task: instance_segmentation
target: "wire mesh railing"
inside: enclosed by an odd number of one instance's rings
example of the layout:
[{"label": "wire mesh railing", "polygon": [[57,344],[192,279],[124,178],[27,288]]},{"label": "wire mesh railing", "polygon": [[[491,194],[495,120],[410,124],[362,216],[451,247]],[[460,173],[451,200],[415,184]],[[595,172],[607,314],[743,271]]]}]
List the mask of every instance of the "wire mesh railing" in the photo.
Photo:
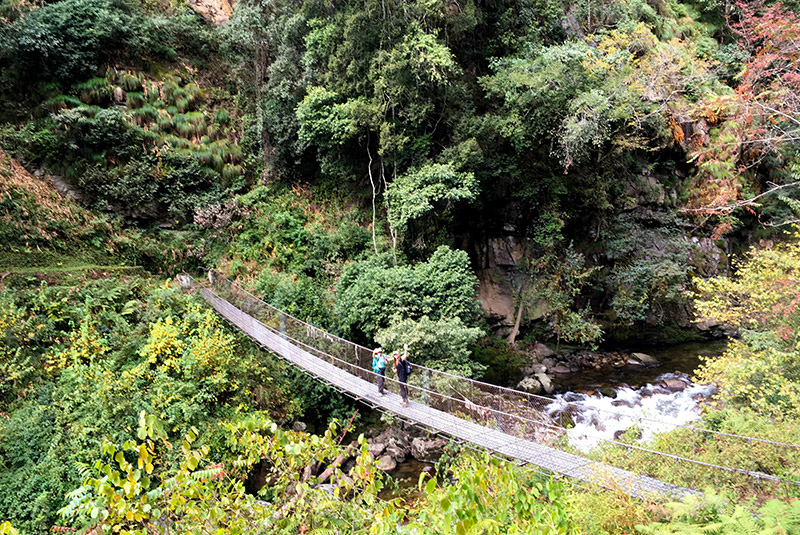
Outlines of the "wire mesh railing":
[{"label": "wire mesh railing", "polygon": [[[632,469],[675,484],[694,487],[707,481],[720,481],[746,495],[797,495],[800,490],[800,445],[732,434],[688,425],[678,425],[643,416],[648,425],[675,431],[647,445],[637,443],[633,432],[611,440],[597,432],[594,438],[600,446],[590,455],[618,467]],[[510,435],[559,449],[570,449],[564,414],[579,415],[582,407],[576,403],[569,403],[553,415],[553,399],[461,377],[412,363],[412,372],[406,384],[409,399]],[[270,305],[218,273],[211,270],[208,274],[210,287],[223,299],[247,316],[253,318],[299,348],[366,381],[377,382],[377,374],[371,370],[372,350],[327,332]],[[385,381],[388,388],[397,392],[401,386],[388,367]],[[604,419],[618,417],[619,413],[605,411]]]}]

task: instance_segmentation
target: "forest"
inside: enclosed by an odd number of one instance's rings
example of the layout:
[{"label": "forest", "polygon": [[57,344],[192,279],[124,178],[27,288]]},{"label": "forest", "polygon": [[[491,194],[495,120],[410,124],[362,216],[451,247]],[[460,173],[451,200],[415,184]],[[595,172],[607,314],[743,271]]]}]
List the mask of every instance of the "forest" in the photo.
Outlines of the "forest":
[{"label": "forest", "polygon": [[[62,533],[545,534],[800,534],[800,3],[759,0],[0,0],[0,535]],[[230,325],[174,277],[185,273],[202,280],[211,269],[299,320],[366,347],[410,348],[413,364],[562,401],[575,393],[625,409],[624,389],[655,400],[659,386],[611,381],[659,348],[722,346],[681,370],[671,394],[708,384],[710,395],[695,396],[691,428],[717,433],[699,441],[683,426],[653,436],[636,424],[586,453],[562,436],[559,448],[700,492],[680,500],[630,496],[623,489],[578,482],[450,441],[404,484],[375,451],[380,436],[411,443],[407,425],[306,376]],[[739,471],[683,470],[686,457],[710,467],[736,465]],[[644,450],[658,449],[675,462],[653,465]],[[577,416],[563,412],[557,424],[576,429]],[[584,377],[581,390],[559,382]],[[651,373],[673,372],[671,361]]]}]

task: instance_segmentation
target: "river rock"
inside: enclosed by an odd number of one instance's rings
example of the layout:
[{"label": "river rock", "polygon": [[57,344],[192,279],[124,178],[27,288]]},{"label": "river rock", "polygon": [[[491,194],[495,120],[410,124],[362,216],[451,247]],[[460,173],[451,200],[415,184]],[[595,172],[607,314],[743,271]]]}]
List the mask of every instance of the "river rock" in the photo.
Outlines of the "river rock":
[{"label": "river rock", "polygon": [[397,466],[396,460],[390,455],[384,455],[378,459],[378,467],[382,470],[387,472],[395,470]]},{"label": "river rock", "polygon": [[553,372],[559,374],[564,374],[571,373],[571,369],[565,365],[563,364],[559,364],[549,369]]},{"label": "river rock", "polygon": [[446,440],[440,438],[430,439],[426,439],[421,437],[417,437],[412,440],[411,447],[411,456],[420,461],[432,460],[436,460],[441,454],[447,442]]},{"label": "river rock", "polygon": [[617,397],[617,392],[614,388],[608,387],[603,387],[599,389],[599,393],[605,397],[608,397],[614,399]]},{"label": "river rock", "polygon": [[536,379],[541,385],[541,388],[548,394],[552,394],[554,390],[554,387],[551,380],[549,376],[544,373],[538,373],[534,375]]},{"label": "river rock", "polygon": [[376,441],[369,444],[369,452],[373,459],[377,458],[383,453],[386,448],[386,443]]},{"label": "river rock", "polygon": [[531,352],[540,362],[544,359],[556,355],[556,352],[544,344],[537,342],[532,346]]},{"label": "river rock", "polygon": [[738,330],[733,326],[711,319],[705,318],[694,321],[694,324],[698,330],[705,332],[716,338],[724,337],[727,338],[738,338],[740,334]]},{"label": "river rock", "polygon": [[406,458],[409,450],[396,443],[391,443],[386,446],[385,453],[392,457],[398,462],[403,462]]},{"label": "river rock", "polygon": [[307,424],[304,423],[300,421],[297,421],[293,423],[292,428],[295,432],[305,432],[307,429]]},{"label": "river rock", "polygon": [[528,376],[535,375],[540,373],[544,373],[547,371],[547,367],[542,364],[535,364],[521,368],[523,375]]},{"label": "river rock", "polygon": [[556,366],[556,362],[554,359],[550,358],[544,358],[541,363],[549,370],[555,367]]},{"label": "river rock", "polygon": [[534,377],[526,377],[517,384],[517,389],[526,392],[533,394],[537,394],[541,393],[542,389],[542,384]]},{"label": "river rock", "polygon": [[634,408],[635,404],[635,403],[629,400],[626,400],[616,399],[610,403],[612,406],[617,407],[624,406],[630,408]]},{"label": "river rock", "polygon": [[665,379],[662,381],[662,385],[671,392],[679,392],[683,391],[686,387],[686,383],[678,379]]},{"label": "river rock", "polygon": [[629,365],[633,361],[637,361],[642,364],[650,366],[656,366],[661,363],[655,358],[647,354],[638,352],[636,353],[632,353],[628,360]]}]

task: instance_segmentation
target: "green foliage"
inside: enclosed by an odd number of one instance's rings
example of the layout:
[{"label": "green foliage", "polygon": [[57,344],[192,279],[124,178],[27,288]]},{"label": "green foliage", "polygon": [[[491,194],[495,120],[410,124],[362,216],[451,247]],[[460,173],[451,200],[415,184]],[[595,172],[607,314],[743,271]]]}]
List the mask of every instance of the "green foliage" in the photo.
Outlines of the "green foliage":
[{"label": "green foliage", "polygon": [[[99,460],[93,464],[90,476],[85,479],[83,486],[70,493],[71,502],[61,510],[60,514],[84,529],[99,523],[111,531],[136,535],[149,533],[153,523],[158,522],[164,515],[168,516],[172,527],[182,531],[200,527],[222,534],[238,534],[252,532],[264,510],[253,497],[245,493],[241,480],[227,478],[220,464],[197,469],[206,463],[209,450],[206,446],[195,447],[194,443],[200,433],[194,428],[190,429],[181,443],[182,458],[174,469],[155,474],[158,450],[171,449],[172,445],[167,441],[163,423],[142,411],[139,418],[138,438],[143,442],[126,441],[120,448],[109,442],[103,442],[102,451],[109,460]],[[135,464],[127,460],[126,456],[136,457]]]},{"label": "green foliage", "polygon": [[[355,466],[346,476],[340,467],[332,463],[345,449],[337,436],[338,430],[336,423],[331,423],[323,434],[316,436],[284,431],[268,420],[253,418],[228,426],[232,448],[248,466],[262,459],[270,466],[270,487],[261,490],[272,497],[270,508],[265,514],[269,533],[296,533],[314,528],[322,532],[341,532],[348,529],[355,533],[371,531],[374,515],[389,505],[379,500],[376,495],[383,488],[383,481],[376,464],[369,454],[367,443],[362,434],[347,449],[355,455]],[[320,462],[320,466],[330,466],[330,491],[316,484],[321,477],[304,473],[315,462]]]},{"label": "green foliage", "polygon": [[671,216],[662,217],[657,227],[650,229],[649,222],[630,215],[624,215],[617,218],[605,241],[609,258],[615,262],[606,280],[612,300],[611,307],[616,320],[623,325],[633,325],[643,322],[654,324],[666,323],[687,306],[690,268],[686,262],[689,252],[689,247],[686,241],[680,237],[678,230],[679,222]]},{"label": "green foliage", "polygon": [[576,342],[583,344],[599,342],[603,334],[602,327],[592,319],[588,306],[579,307],[579,299],[597,268],[586,268],[584,256],[575,250],[571,243],[559,253],[554,251],[554,244],[550,244],[548,253],[537,258],[528,259],[529,264],[527,268],[530,282],[525,281],[517,293],[517,299],[522,310],[527,310],[530,316],[534,312],[551,322],[553,330],[560,340]]},{"label": "green foliage", "polygon": [[[239,185],[244,169],[241,163],[241,150],[227,139],[212,141],[204,135],[210,131],[205,115],[202,111],[170,112],[152,105],[143,93],[130,91],[126,95],[127,109],[109,104],[113,84],[106,78],[95,78],[75,87],[84,102],[98,103],[109,107],[82,104],[63,110],[65,104],[74,103],[74,98],[66,96],[48,100],[46,106],[54,111],[50,117],[27,125],[9,136],[11,143],[30,158],[64,174],[66,178],[80,186],[87,202],[138,220],[157,219],[165,216],[175,222],[186,222],[196,208],[218,201],[223,186]],[[179,92],[195,107],[202,105],[202,90],[192,82],[182,86],[173,81],[167,81],[165,92],[171,96]],[[118,74],[119,82],[131,87],[139,78],[129,73]]]},{"label": "green foliage", "polygon": [[[409,526],[414,532],[424,534],[442,533],[447,535],[465,533],[537,533],[560,534],[572,533],[573,526],[563,500],[563,493],[558,483],[514,469],[495,458],[484,455],[461,455],[451,468],[455,484],[449,485],[438,485],[436,479],[425,480],[420,477],[420,490],[425,492],[425,501]],[[385,529],[393,519],[376,516],[376,527]]]},{"label": "green foliage", "polygon": [[413,168],[393,181],[386,191],[386,198],[389,221],[396,232],[405,233],[410,225],[439,208],[449,208],[460,201],[470,201],[475,198],[478,186],[472,173],[457,172],[450,165],[430,164],[417,168]]},{"label": "green foliage", "polygon": [[143,22],[141,14],[137,13],[132,4],[121,0],[66,0],[47,5],[16,21],[11,28],[11,38],[4,44],[8,47],[5,52],[12,58],[14,67],[21,80],[46,80],[54,78],[64,82],[84,78],[99,71],[111,54],[137,45],[137,30]]},{"label": "green foliage", "polygon": [[671,503],[666,505],[671,511],[672,521],[668,523],[656,523],[635,526],[638,533],[653,535],[680,534],[700,534],[713,533],[721,535],[736,535],[743,534],[764,535],[780,533],[792,534],[800,530],[800,500],[788,504],[777,500],[771,500],[755,511],[751,511],[745,505],[731,504],[726,497],[716,494],[712,489],[708,489],[703,498],[688,496],[683,503]]},{"label": "green foliage", "polygon": [[724,402],[731,401],[769,415],[796,418],[800,389],[800,364],[797,333],[799,315],[795,298],[798,263],[798,243],[796,235],[789,242],[753,252],[746,260],[736,262],[736,278],[719,277],[697,282],[696,305],[699,317],[712,319],[735,326],[743,332],[742,338],[732,343],[721,357],[707,360],[697,373],[700,379],[718,384],[720,388],[719,399]]},{"label": "green foliage", "polygon": [[337,285],[335,312],[343,332],[371,340],[380,329],[384,329],[403,319],[419,320],[423,315],[434,321],[459,318],[466,327],[474,326],[480,313],[475,291],[476,280],[470,269],[468,257],[465,252],[442,246],[437,249],[427,262],[422,262],[413,266],[392,265],[388,258],[377,258],[347,264]]},{"label": "green foliage", "polygon": [[406,342],[409,347],[410,357],[413,362],[443,370],[466,377],[481,376],[487,367],[470,359],[470,348],[484,333],[479,327],[466,327],[460,318],[440,318],[435,321],[424,315],[417,320],[408,318],[393,322],[389,327],[377,331],[374,339],[384,348],[401,349]]},{"label": "green foliage", "polygon": [[[81,483],[73,469],[75,462],[90,463],[87,453],[100,446],[104,439],[120,444],[126,440],[125,423],[147,409],[166,421],[171,436],[186,433],[194,424],[212,429],[217,422],[228,421],[239,411],[275,409],[276,418],[293,418],[300,407],[286,399],[285,375],[252,344],[236,337],[207,309],[201,308],[195,298],[167,285],[155,289],[137,280],[102,280],[84,287],[46,287],[30,290],[4,291],[1,297],[3,324],[0,346],[3,356],[3,380],[0,391],[8,416],[0,424],[0,483],[5,491],[0,501],[0,517],[9,518],[26,533],[44,533],[55,521],[54,512],[62,506],[65,492]],[[227,450],[222,436],[208,444],[213,451]],[[179,462],[175,452],[158,466],[159,471]]]}]

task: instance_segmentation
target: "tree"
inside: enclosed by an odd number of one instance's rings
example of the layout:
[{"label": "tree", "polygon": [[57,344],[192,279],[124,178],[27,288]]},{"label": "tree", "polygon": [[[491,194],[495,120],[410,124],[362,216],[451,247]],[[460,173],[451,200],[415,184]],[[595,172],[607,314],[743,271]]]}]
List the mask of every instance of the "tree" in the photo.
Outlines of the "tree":
[{"label": "tree", "polygon": [[734,326],[742,332],[742,339],[732,343],[721,357],[707,360],[697,373],[701,380],[720,385],[720,399],[748,406],[772,416],[796,417],[800,415],[800,298],[800,242],[796,231],[789,242],[754,251],[744,260],[736,261],[734,278],[720,277],[698,282],[696,300],[698,320],[713,320]]},{"label": "tree", "polygon": [[422,262],[412,266],[394,265],[386,256],[347,264],[337,285],[335,310],[342,332],[366,341],[371,340],[378,331],[404,319],[418,320],[424,316],[432,320],[459,318],[464,325],[474,327],[480,315],[480,305],[476,298],[476,279],[470,268],[466,252],[442,246],[437,249],[427,262]]},{"label": "tree", "polygon": [[519,332],[523,315],[535,310],[545,319],[549,321],[559,340],[584,344],[599,342],[603,333],[601,327],[591,319],[590,311],[587,306],[581,309],[577,305],[578,297],[597,268],[586,268],[583,255],[575,251],[570,243],[561,255],[552,250],[538,257],[530,256],[526,259],[525,278],[516,293],[518,309],[514,326],[506,339],[513,345]]},{"label": "tree", "polygon": [[[725,216],[744,206],[738,202],[763,192],[772,187],[760,181],[767,171],[763,165],[768,157],[777,158],[779,163],[797,156],[797,142],[800,138],[800,17],[777,3],[768,6],[760,1],[748,2],[741,0],[734,3],[728,17],[729,28],[738,38],[737,45],[745,58],[734,91],[702,99],[692,113],[699,126],[687,142],[693,150],[692,157],[697,163],[698,172],[689,200],[688,211],[701,217]],[[723,218],[717,236],[732,229],[732,220]]]},{"label": "tree", "polygon": [[424,365],[466,377],[480,377],[485,369],[485,365],[470,361],[471,347],[484,334],[481,328],[467,326],[458,318],[440,318],[434,322],[427,316],[423,316],[416,320],[408,318],[393,322],[389,327],[379,330],[375,336],[375,340],[388,351],[399,350],[407,343],[409,347],[410,357],[414,363]]}]

